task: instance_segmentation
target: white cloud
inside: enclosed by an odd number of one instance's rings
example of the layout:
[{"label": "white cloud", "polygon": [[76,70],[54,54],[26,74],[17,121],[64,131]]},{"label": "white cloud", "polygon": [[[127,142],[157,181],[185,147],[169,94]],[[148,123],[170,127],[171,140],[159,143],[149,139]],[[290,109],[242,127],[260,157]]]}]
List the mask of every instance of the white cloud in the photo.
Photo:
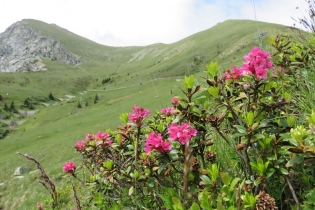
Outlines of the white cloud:
[{"label": "white cloud", "polygon": [[255,19],[255,15],[252,2],[255,2],[256,14],[257,20],[261,21],[278,23],[288,25],[293,25],[292,17],[301,17],[301,11],[295,9],[298,5],[304,12],[305,4],[303,0],[205,0],[94,0],[91,1],[85,0],[2,0],[0,10],[0,32],[4,31],[6,28],[15,22],[27,18],[41,20],[48,23],[54,23],[75,33],[90,39],[106,45],[116,46],[139,45],[146,45],[159,42],[166,43],[171,43],[177,41],[190,35],[209,28],[213,26],[217,23],[229,19]]}]

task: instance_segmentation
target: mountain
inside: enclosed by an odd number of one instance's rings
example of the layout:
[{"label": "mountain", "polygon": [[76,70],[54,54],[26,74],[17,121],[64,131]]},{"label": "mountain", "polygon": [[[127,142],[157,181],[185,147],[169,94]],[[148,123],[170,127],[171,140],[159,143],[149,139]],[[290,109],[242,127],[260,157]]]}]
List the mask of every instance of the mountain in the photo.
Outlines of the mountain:
[{"label": "mountain", "polygon": [[15,23],[8,28],[0,36],[0,72],[16,72],[35,71],[46,70],[45,65],[41,60],[46,59],[57,62],[70,65],[76,65],[82,62],[83,60],[63,47],[60,41],[54,39],[48,36],[43,35],[40,31],[36,30],[28,25],[25,21],[20,21]]},{"label": "mountain", "polygon": [[[237,51],[258,44],[258,38],[264,38],[259,35],[275,35],[275,33],[282,33],[288,31],[288,28],[280,25],[244,20],[231,20],[220,23],[210,29],[195,34],[172,44],[154,44],[142,47],[133,46],[129,47],[112,47],[101,45],[86,39],[75,34],[54,24],[49,24],[35,20],[26,19],[13,24],[4,32],[0,36],[0,72],[15,72],[49,70],[49,66],[44,60],[54,61],[62,64],[73,65],[85,64],[84,66],[91,68],[91,64],[96,68],[104,67],[117,69],[124,66],[124,69],[132,70],[140,66],[147,69],[152,69],[152,72],[166,74],[171,74],[169,70],[173,69],[174,74],[179,75],[184,73],[189,68],[194,71],[202,64],[213,59],[224,59],[228,57],[235,57]],[[181,70],[174,70],[174,68],[181,68]]]}]

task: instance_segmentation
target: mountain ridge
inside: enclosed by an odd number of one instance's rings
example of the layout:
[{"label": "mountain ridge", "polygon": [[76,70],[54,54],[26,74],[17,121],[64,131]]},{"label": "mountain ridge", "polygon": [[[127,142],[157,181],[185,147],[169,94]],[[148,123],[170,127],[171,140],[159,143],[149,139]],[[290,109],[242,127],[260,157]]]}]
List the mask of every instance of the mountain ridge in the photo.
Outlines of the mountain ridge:
[{"label": "mountain ridge", "polygon": [[[167,62],[171,60],[174,61],[176,57],[186,51],[196,50],[201,51],[206,48],[209,48],[209,39],[214,39],[219,40],[216,42],[222,42],[222,37],[218,36],[215,32],[223,34],[227,28],[232,31],[232,29],[236,31],[234,35],[230,33],[225,39],[233,39],[238,42],[245,37],[238,36],[241,32],[237,31],[237,27],[243,27],[243,25],[248,25],[248,29],[252,28],[250,33],[256,33],[258,26],[263,29],[260,30],[266,31],[266,27],[281,29],[286,30],[285,26],[248,20],[229,20],[221,22],[209,29],[202,31],[170,44],[156,43],[145,46],[137,46],[115,47],[100,44],[73,33],[55,24],[48,24],[41,21],[29,19],[24,19],[16,23],[24,24],[24,27],[31,33],[40,35],[46,39],[45,47],[50,49],[38,54],[42,49],[40,48],[34,49],[34,46],[30,47],[37,53],[31,52],[25,54],[25,47],[18,46],[10,51],[15,52],[19,52],[9,56],[7,50],[8,46],[12,48],[11,45],[15,46],[13,38],[8,35],[5,35],[7,30],[0,35],[0,72],[38,71],[46,68],[49,69],[41,59],[46,59],[59,62],[59,63],[77,65],[82,63],[83,61],[94,62],[95,60],[100,61],[99,66],[104,66],[108,65],[115,68],[122,63],[129,64],[136,61],[150,60],[151,64],[145,66],[153,67],[157,64]],[[14,68],[9,68],[11,61],[18,56],[20,60],[25,62],[20,63]],[[217,52],[211,52],[211,59],[215,58],[222,50],[219,43],[215,46],[210,46],[218,48]],[[30,43],[30,40],[24,40],[26,45]],[[205,55],[196,55],[192,58],[194,61],[195,56],[203,57]],[[18,43],[20,37],[14,37]],[[12,41],[8,45],[8,39]],[[22,33],[27,33],[24,29]],[[212,51],[210,48],[205,50]],[[13,27],[14,23],[8,29]],[[31,41],[36,43],[36,40]],[[68,59],[63,59],[65,57]]]},{"label": "mountain ridge", "polygon": [[14,72],[37,71],[46,70],[45,65],[41,60],[46,59],[53,61],[70,65],[76,65],[84,61],[78,56],[72,53],[65,49],[59,41],[51,38],[51,37],[42,35],[41,32],[34,29],[21,20],[13,24],[9,27],[4,32],[0,34],[0,72]]}]

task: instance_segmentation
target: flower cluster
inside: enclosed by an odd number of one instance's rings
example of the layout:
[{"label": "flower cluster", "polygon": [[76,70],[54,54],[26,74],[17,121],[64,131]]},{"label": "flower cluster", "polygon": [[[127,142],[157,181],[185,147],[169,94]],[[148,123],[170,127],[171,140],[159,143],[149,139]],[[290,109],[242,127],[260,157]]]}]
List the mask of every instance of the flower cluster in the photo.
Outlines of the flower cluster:
[{"label": "flower cluster", "polygon": [[73,173],[75,171],[76,167],[74,162],[65,162],[63,166],[63,168],[64,172],[69,173]]},{"label": "flower cluster", "polygon": [[110,145],[112,144],[112,140],[107,138],[111,137],[110,136],[109,134],[105,132],[103,133],[99,131],[96,135],[95,135],[98,141],[102,141],[104,142],[103,145],[105,146]]},{"label": "flower cluster", "polygon": [[271,58],[270,53],[265,51],[260,48],[255,46],[248,54],[248,55],[244,56],[245,61],[242,66],[239,69],[235,66],[233,66],[233,71],[227,70],[223,76],[224,80],[233,79],[237,79],[242,76],[246,74],[253,75],[260,79],[266,79],[267,77],[267,73],[268,69],[273,68],[273,65],[271,61],[268,60]]},{"label": "flower cluster", "polygon": [[171,100],[173,105],[177,105],[180,101],[178,98],[175,97],[171,98]]},{"label": "flower cluster", "polygon": [[190,126],[189,123],[182,123],[179,125],[172,123],[168,128],[169,133],[171,141],[172,140],[177,140],[183,145],[187,143],[193,137],[191,136],[196,136],[197,132],[197,130]]},{"label": "flower cluster", "polygon": [[169,116],[173,114],[171,113],[175,110],[174,109],[173,107],[166,107],[168,108],[163,108],[161,109],[161,113],[167,116]]},{"label": "flower cluster", "polygon": [[172,148],[170,144],[170,142],[164,142],[161,134],[156,134],[153,130],[149,135],[147,139],[146,140],[144,150],[147,154],[150,154],[152,150],[155,150],[161,153],[171,150]]},{"label": "flower cluster", "polygon": [[85,140],[80,140],[82,141],[78,141],[75,146],[75,148],[79,151],[80,151],[84,150],[85,146],[85,142],[86,144]]},{"label": "flower cluster", "polygon": [[133,113],[129,113],[128,117],[129,117],[130,120],[134,123],[138,125],[142,125],[141,124],[144,118],[150,114],[149,110],[145,109],[141,107],[139,107],[136,105],[134,105],[133,109]]}]

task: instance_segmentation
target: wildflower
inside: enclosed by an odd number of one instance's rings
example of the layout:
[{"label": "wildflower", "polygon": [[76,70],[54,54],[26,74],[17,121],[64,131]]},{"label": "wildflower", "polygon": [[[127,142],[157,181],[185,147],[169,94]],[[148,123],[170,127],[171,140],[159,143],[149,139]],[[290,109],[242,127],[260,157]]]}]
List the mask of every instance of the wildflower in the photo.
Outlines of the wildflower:
[{"label": "wildflower", "polygon": [[144,118],[150,114],[149,110],[145,109],[141,107],[139,107],[135,105],[134,105],[133,109],[133,113],[129,113],[129,115],[128,116],[130,120],[134,123],[138,125],[142,125],[141,124]]},{"label": "wildflower", "polygon": [[37,203],[38,210],[44,210],[44,209],[41,204],[42,203],[38,202]]},{"label": "wildflower", "polygon": [[79,151],[83,150],[85,147],[85,140],[80,140],[82,141],[78,141],[75,146],[75,148]]},{"label": "wildflower", "polygon": [[175,110],[174,109],[173,107],[166,107],[168,108],[163,108],[161,109],[161,113],[167,116],[169,116],[173,114],[171,113]]},{"label": "wildflower", "polygon": [[94,134],[86,134],[86,140],[94,140],[95,137]]},{"label": "wildflower", "polygon": [[275,68],[272,73],[272,77],[278,77],[284,74],[285,71],[284,68],[283,68],[279,66]]},{"label": "wildflower", "polygon": [[171,103],[175,105],[178,104],[180,100],[178,98],[174,97],[170,100],[173,102]]},{"label": "wildflower", "polygon": [[197,130],[190,126],[189,123],[181,123],[181,125],[178,125],[174,123],[172,123],[168,128],[169,133],[170,135],[170,139],[174,140],[178,140],[182,145],[186,144],[192,137],[192,136],[196,136],[197,132]]},{"label": "wildflower", "polygon": [[232,71],[228,70],[224,73],[223,77],[225,80],[232,79],[237,79],[241,76],[243,75],[239,68],[237,68],[234,64],[233,69]]},{"label": "wildflower", "polygon": [[103,133],[99,131],[95,136],[99,139],[97,140],[102,140],[108,138],[109,136],[109,134],[105,132]]},{"label": "wildflower", "polygon": [[63,166],[63,168],[64,172],[69,173],[73,173],[75,171],[76,167],[74,162],[65,162]]},{"label": "wildflower", "polygon": [[241,67],[240,70],[241,70],[243,75],[246,73],[253,74],[258,78],[262,79],[266,79],[267,77],[267,73],[268,69],[273,68],[273,65],[271,61],[268,60],[271,58],[270,53],[265,51],[260,48],[255,46],[248,54],[244,56],[245,61]]},{"label": "wildflower", "polygon": [[106,140],[108,141],[104,141],[103,145],[106,146],[112,145],[112,140]]},{"label": "wildflower", "polygon": [[155,150],[161,153],[171,150],[172,148],[170,144],[170,142],[164,142],[161,134],[156,134],[153,130],[149,135],[147,139],[146,139],[144,151],[148,154],[150,154],[152,150]]}]

